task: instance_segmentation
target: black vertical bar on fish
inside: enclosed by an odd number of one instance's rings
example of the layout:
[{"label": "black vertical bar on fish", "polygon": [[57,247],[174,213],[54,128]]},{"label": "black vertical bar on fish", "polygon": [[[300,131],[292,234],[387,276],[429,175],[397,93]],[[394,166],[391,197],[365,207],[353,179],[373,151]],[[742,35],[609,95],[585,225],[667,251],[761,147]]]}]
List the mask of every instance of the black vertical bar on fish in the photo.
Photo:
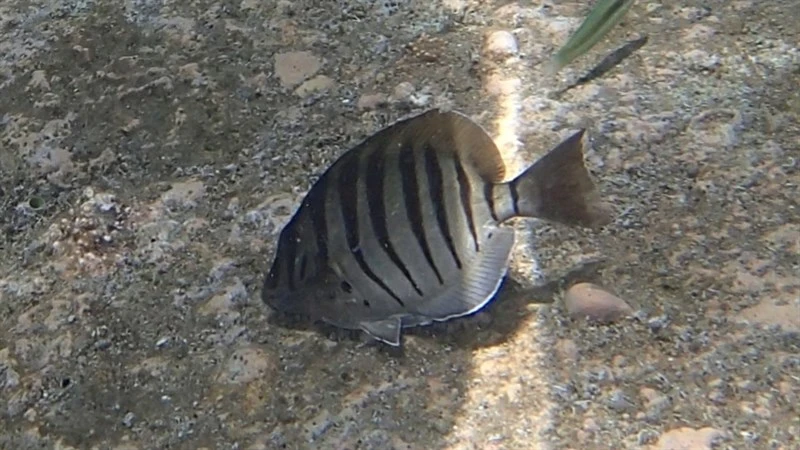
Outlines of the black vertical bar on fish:
[{"label": "black vertical bar on fish", "polygon": [[494,198],[494,185],[491,183],[484,183],[484,198],[490,211],[491,217],[495,222],[499,222],[499,218],[496,211],[495,207]]},{"label": "black vertical bar on fish", "polygon": [[342,218],[344,222],[346,238],[348,246],[362,272],[394,299],[403,307],[405,303],[381,280],[367,264],[359,244],[358,201],[358,187],[361,174],[359,168],[359,158],[351,157],[342,165],[338,182],[342,214]]},{"label": "black vertical bar on fish", "polygon": [[518,203],[519,199],[519,195],[516,180],[512,180],[508,185],[512,201],[513,210],[515,215],[519,216],[520,212]]},{"label": "black vertical bar on fish", "polygon": [[302,254],[299,270],[299,279],[301,282],[306,278],[307,266],[307,259],[308,259],[306,254]]},{"label": "black vertical bar on fish", "polygon": [[418,180],[416,170],[416,156],[412,145],[407,145],[399,152],[398,162],[406,213],[411,229],[422,252],[429,265],[434,272],[440,284],[443,284],[443,279],[438,268],[434,262],[429,244],[425,236]]},{"label": "black vertical bar on fish", "polygon": [[267,278],[266,285],[269,289],[275,289],[278,287],[280,279],[282,266],[281,264],[282,258],[278,257],[275,257],[270,271]]},{"label": "black vertical bar on fish", "polygon": [[306,207],[310,209],[309,214],[311,221],[313,233],[315,234],[318,257],[321,266],[327,265],[328,256],[328,234],[326,212],[326,200],[328,187],[327,182],[327,177],[322,176],[309,193]]},{"label": "black vertical bar on fish", "polygon": [[447,246],[454,259],[458,269],[462,269],[462,264],[455,248],[451,231],[449,226],[444,197],[443,175],[441,166],[438,160],[436,151],[432,147],[428,146],[424,149],[426,174],[428,179],[429,194],[431,197],[436,215],[438,226],[445,240]]},{"label": "black vertical bar on fish", "polygon": [[286,247],[285,253],[286,269],[285,271],[288,283],[289,290],[294,290],[296,287],[294,276],[297,253],[299,236],[298,238],[296,231],[296,225],[292,227],[290,223],[289,233],[284,243]]},{"label": "black vertical bar on fish", "polygon": [[397,253],[389,237],[384,195],[385,165],[385,153],[374,150],[367,160],[366,173],[366,191],[370,222],[381,247],[394,264],[403,274],[421,298],[423,293],[413,278],[405,264]]},{"label": "black vertical bar on fish", "polygon": [[471,198],[472,193],[470,180],[457,154],[455,154],[454,162],[459,186],[461,202],[473,240],[476,252],[479,251],[479,244],[473,214]]}]

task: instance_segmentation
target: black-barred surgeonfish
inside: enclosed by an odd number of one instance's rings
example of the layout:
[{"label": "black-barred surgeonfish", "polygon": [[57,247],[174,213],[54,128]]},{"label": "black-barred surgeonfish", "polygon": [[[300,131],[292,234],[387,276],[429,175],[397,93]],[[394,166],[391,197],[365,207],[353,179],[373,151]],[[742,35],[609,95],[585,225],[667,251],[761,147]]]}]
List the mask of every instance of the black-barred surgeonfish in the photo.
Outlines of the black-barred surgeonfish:
[{"label": "black-barred surgeonfish", "polygon": [[468,315],[481,309],[493,298],[507,271],[514,238],[514,229],[500,225],[512,217],[531,217],[569,225],[595,227],[610,222],[609,208],[601,201],[583,161],[583,130],[573,134],[513,180],[504,183],[505,165],[493,140],[482,127],[460,113],[432,110],[382,129],[341,156],[313,185],[296,212],[281,232],[274,261],[263,285],[262,299],[274,309],[292,314],[301,314],[345,329],[359,329],[390,345],[400,346],[401,329]]}]

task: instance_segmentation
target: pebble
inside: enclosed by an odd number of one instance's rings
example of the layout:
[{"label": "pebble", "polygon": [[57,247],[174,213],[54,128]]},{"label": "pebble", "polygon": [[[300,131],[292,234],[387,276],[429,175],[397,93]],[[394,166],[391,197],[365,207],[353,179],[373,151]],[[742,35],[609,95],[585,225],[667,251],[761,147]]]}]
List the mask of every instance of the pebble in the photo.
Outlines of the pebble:
[{"label": "pebble", "polygon": [[309,96],[315,93],[322,92],[332,89],[335,85],[335,81],[327,76],[319,75],[307,81],[306,81],[297,88],[294,93],[299,97],[304,98]]},{"label": "pebble", "polygon": [[721,65],[720,57],[718,55],[712,54],[702,50],[697,49],[684,53],[684,57],[691,69],[698,71],[706,70],[709,71],[715,69]]},{"label": "pebble", "polygon": [[274,70],[281,84],[285,88],[290,88],[298,85],[315,75],[322,65],[321,59],[307,51],[300,51],[298,52],[289,52],[276,54],[274,60]]},{"label": "pebble", "polygon": [[172,209],[193,208],[205,195],[205,186],[202,181],[195,179],[190,180],[174,182],[169,190],[162,194],[161,200],[167,208]]},{"label": "pebble", "polygon": [[373,430],[365,435],[361,440],[361,448],[365,449],[374,449],[376,450],[393,448],[391,436],[385,430]]},{"label": "pebble", "polygon": [[600,431],[600,427],[597,423],[593,418],[586,418],[583,423],[583,430],[589,433],[595,433]]},{"label": "pebble", "polygon": [[579,283],[569,288],[564,296],[564,302],[569,315],[574,319],[586,319],[594,322],[609,323],[617,321],[633,313],[633,309],[625,301],[596,285],[589,283]]},{"label": "pebble", "polygon": [[609,408],[615,411],[620,412],[626,411],[632,409],[634,405],[627,397],[623,391],[618,389],[611,392],[606,400],[606,403]]},{"label": "pebble", "polygon": [[324,409],[312,419],[306,428],[306,439],[309,443],[317,440],[327,431],[334,426],[334,418],[329,411]]},{"label": "pebble", "polygon": [[561,339],[556,343],[555,348],[556,354],[559,360],[559,361],[573,364],[577,362],[580,356],[579,349],[575,341],[570,339]]},{"label": "pebble", "polygon": [[505,31],[494,31],[487,36],[484,47],[484,52],[488,55],[492,56],[509,57],[517,54],[519,50],[517,41],[515,37],[511,32]]},{"label": "pebble", "polygon": [[650,318],[647,322],[647,326],[650,331],[654,333],[657,333],[663,330],[668,325],[670,321],[668,315],[661,315],[659,316]]},{"label": "pebble", "polygon": [[135,418],[135,414],[131,412],[128,412],[124,417],[122,421],[123,425],[127,426],[125,427],[131,428],[133,425]]},{"label": "pebble", "polygon": [[410,103],[414,94],[416,90],[414,86],[409,82],[401,82],[395,87],[391,96],[390,101],[397,103]]},{"label": "pebble", "polygon": [[671,430],[661,435],[656,444],[650,446],[650,450],[711,450],[717,441],[724,438],[726,434],[723,431],[708,427],[700,429],[695,429],[687,427],[680,428]]},{"label": "pebble", "polygon": [[360,97],[357,102],[357,107],[362,110],[374,110],[378,108],[383,105],[387,104],[388,100],[386,96],[382,94],[378,93],[376,94],[365,94]]},{"label": "pebble", "polygon": [[23,416],[27,421],[31,422],[35,422],[37,418],[38,415],[34,408],[30,408],[25,412]]},{"label": "pebble", "polygon": [[655,397],[647,400],[646,409],[642,418],[652,423],[658,423],[670,408],[672,404],[671,400],[667,395],[660,394]]}]

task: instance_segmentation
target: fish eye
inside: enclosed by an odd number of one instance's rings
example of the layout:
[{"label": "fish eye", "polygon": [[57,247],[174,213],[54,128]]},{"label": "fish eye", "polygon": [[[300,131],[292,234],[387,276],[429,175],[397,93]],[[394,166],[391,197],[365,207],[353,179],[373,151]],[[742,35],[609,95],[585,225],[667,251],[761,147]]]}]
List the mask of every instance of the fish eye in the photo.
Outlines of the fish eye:
[{"label": "fish eye", "polygon": [[370,307],[370,304],[368,300],[363,300],[363,305],[366,307]]},{"label": "fish eye", "polygon": [[347,293],[351,293],[352,291],[352,285],[346,281],[342,281],[340,285],[341,289],[345,292]]}]

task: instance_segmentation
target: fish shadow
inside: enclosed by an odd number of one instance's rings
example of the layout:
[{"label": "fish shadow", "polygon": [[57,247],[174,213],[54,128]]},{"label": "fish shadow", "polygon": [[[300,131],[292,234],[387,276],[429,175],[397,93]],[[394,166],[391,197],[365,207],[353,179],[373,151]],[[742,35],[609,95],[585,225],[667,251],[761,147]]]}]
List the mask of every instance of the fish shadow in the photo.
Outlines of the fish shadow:
[{"label": "fish shadow", "polygon": [[[531,306],[551,307],[555,305],[561,293],[570,286],[582,282],[590,282],[597,283],[601,278],[601,273],[605,260],[596,260],[581,265],[560,276],[550,279],[541,285],[530,287],[511,276],[506,276],[503,280],[496,296],[482,309],[470,315],[443,322],[435,322],[429,325],[403,329],[403,337],[413,336],[425,339],[435,339],[458,348],[467,349],[476,349],[497,345],[507,341],[531,315],[537,312]],[[266,323],[297,331],[316,332],[335,342],[358,342],[360,346],[377,348],[379,352],[392,356],[402,356],[404,346],[393,347],[372,339],[362,331],[342,329],[320,321],[314,322],[308,317],[294,315],[272,310],[267,319]]]}]

